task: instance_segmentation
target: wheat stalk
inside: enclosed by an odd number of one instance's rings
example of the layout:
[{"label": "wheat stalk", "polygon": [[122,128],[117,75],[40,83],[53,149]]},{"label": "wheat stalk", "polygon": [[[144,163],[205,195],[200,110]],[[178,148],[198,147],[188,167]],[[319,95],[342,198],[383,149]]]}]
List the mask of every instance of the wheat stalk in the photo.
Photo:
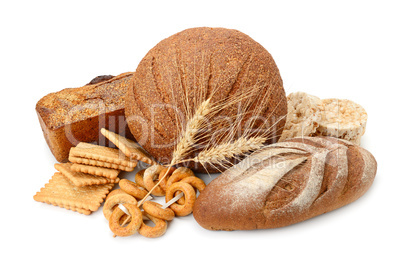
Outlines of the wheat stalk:
[{"label": "wheat stalk", "polygon": [[[219,90],[221,86],[226,81],[220,81],[220,76],[210,94],[208,94],[208,88],[203,86],[204,68],[199,75],[199,79],[201,87],[196,90],[195,100],[189,101],[188,86],[180,83],[184,97],[182,101],[187,121],[184,128],[177,123],[178,132],[180,136],[173,153],[171,163],[166,166],[170,169],[175,165],[191,161],[199,163],[205,167],[209,165],[216,167],[227,167],[231,164],[230,159],[238,159],[251,152],[262,148],[269,139],[275,138],[273,129],[286,115],[275,122],[268,122],[272,115],[281,103],[278,103],[271,112],[264,123],[258,125],[257,129],[253,129],[260,115],[264,113],[266,106],[262,105],[252,108],[254,104],[263,103],[268,102],[273,90],[268,89],[278,81],[270,81],[269,85],[257,81],[254,85],[247,88],[243,87],[224,99],[212,101],[214,96]],[[220,112],[237,108],[237,115],[224,119],[217,119],[216,117]],[[160,179],[150,191],[144,199],[139,202],[139,206],[167,176],[168,172]],[[219,131],[212,132],[207,126],[210,122],[224,131],[219,135]],[[247,117],[251,118],[248,123],[248,127],[243,131],[243,122]],[[267,89],[263,95],[257,94],[263,88]],[[180,76],[179,64],[177,64],[177,76]],[[176,101],[173,91],[172,87],[172,99]],[[264,129],[266,122],[269,127]],[[219,137],[214,140],[214,135]],[[202,145],[202,150],[198,147]],[[225,132],[225,126],[228,128]],[[225,122],[229,119],[230,122]],[[196,76],[194,69],[194,76]]]},{"label": "wheat stalk", "polygon": [[193,145],[197,142],[196,140],[196,136],[199,131],[202,127],[204,121],[207,115],[211,113],[212,108],[211,107],[211,99],[209,98],[201,103],[201,104],[196,111],[193,117],[188,121],[186,125],[186,129],[175,149],[173,153],[173,157],[171,161],[173,165],[183,159],[191,149]]},{"label": "wheat stalk", "polygon": [[195,112],[194,116],[188,120],[186,125],[186,129],[182,136],[173,153],[173,156],[171,162],[168,167],[168,170],[165,174],[154,186],[147,194],[139,203],[138,206],[141,206],[146,199],[153,191],[166,177],[172,167],[177,164],[185,158],[191,151],[193,145],[197,143],[196,136],[200,129],[202,129],[207,115],[213,114],[216,109],[211,108],[211,97],[201,103]]}]

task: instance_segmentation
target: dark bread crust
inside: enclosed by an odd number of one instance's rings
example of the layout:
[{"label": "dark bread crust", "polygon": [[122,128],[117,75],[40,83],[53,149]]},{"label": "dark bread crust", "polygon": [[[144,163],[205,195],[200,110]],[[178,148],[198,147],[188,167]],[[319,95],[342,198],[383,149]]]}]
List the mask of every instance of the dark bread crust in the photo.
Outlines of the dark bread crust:
[{"label": "dark bread crust", "polygon": [[[306,154],[286,153],[271,160],[271,164],[280,163],[285,160],[295,159],[305,156],[307,160],[287,172],[275,185],[272,189],[248,194],[234,191],[247,177],[247,172],[233,177],[234,172],[229,170],[211,182],[200,195],[197,200],[193,211],[195,220],[203,227],[212,230],[242,230],[276,228],[294,224],[336,209],[351,203],[363,195],[372,184],[376,173],[376,162],[374,158],[367,150],[346,141],[334,138],[296,138],[285,141],[305,144],[314,146],[316,152]],[[303,206],[291,207],[296,203],[303,203],[302,195],[307,193],[307,184],[311,183],[311,172],[313,164],[313,158],[319,155],[320,149],[329,150],[326,155],[324,168],[318,191]],[[344,155],[340,148],[334,149],[337,143],[346,147]],[[251,166],[248,171],[251,175],[250,170],[256,169],[258,166]],[[279,147],[285,143],[278,143],[273,145]],[[272,147],[265,150],[275,149]]]},{"label": "dark bread crust", "polygon": [[115,76],[111,75],[101,75],[99,76],[98,76],[92,79],[87,85],[92,85],[97,84],[111,79]]},{"label": "dark bread crust", "polygon": [[[252,90],[256,92],[251,108],[263,107],[260,114],[262,118],[270,118],[271,125],[281,119],[276,125],[268,144],[279,138],[285,123],[285,117],[287,113],[287,105],[286,98],[278,68],[268,51],[248,36],[238,31],[221,28],[209,28],[203,27],[188,29],[176,34],[162,41],[149,51],[139,64],[134,76],[132,88],[128,91],[126,101],[126,115],[130,129],[137,141],[153,156],[161,163],[168,164],[172,158],[172,153],[181,131],[178,126],[185,126],[185,103],[187,98],[189,107],[196,107],[199,99],[206,100],[214,89],[216,92],[212,98],[212,104],[233,95],[241,91]],[[238,111],[234,109],[225,109],[218,116],[234,116]],[[264,104],[261,96],[268,90],[271,97]],[[205,171],[202,167],[193,165],[196,171]],[[209,172],[218,171],[211,167],[207,167]],[[210,131],[219,131],[215,128]],[[258,83],[263,86],[256,87]]]},{"label": "dark bread crust", "polygon": [[47,143],[52,153],[59,162],[67,162],[69,153],[71,147],[76,145],[80,142],[96,143],[102,145],[110,145],[100,132],[101,128],[107,128],[131,139],[134,139],[126,123],[124,109],[124,101],[128,86],[132,79],[133,73],[124,73],[114,77],[111,76],[98,78],[91,83],[79,88],[69,88],[53,93],[48,94],[38,101],[36,105],[36,110],[43,133]]}]

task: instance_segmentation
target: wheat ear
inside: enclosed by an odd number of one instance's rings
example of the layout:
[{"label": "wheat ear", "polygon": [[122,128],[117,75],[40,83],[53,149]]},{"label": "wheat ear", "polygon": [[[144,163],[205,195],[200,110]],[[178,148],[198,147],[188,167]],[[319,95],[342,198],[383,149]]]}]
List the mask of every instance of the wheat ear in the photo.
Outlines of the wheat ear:
[{"label": "wheat ear", "polygon": [[197,142],[195,138],[200,129],[202,129],[203,122],[205,121],[206,116],[210,114],[212,109],[211,108],[211,99],[209,98],[201,103],[195,112],[194,116],[187,122],[185,131],[174,151],[172,161],[173,165],[183,159],[188,153],[194,144]]},{"label": "wheat ear", "polygon": [[211,106],[211,97],[201,103],[195,112],[194,116],[189,120],[186,125],[186,129],[175,149],[173,155],[171,162],[168,167],[168,170],[165,174],[154,186],[147,194],[139,203],[138,206],[141,206],[146,199],[153,191],[166,177],[172,167],[179,162],[184,159],[191,150],[192,146],[197,143],[196,136],[199,130],[202,129],[207,115],[209,115],[215,111]]},{"label": "wheat ear", "polygon": [[[179,141],[173,153],[171,162],[168,166],[169,170],[174,165],[190,161],[197,162],[205,166],[209,164],[213,166],[224,166],[229,163],[229,159],[241,157],[250,152],[262,148],[271,134],[271,128],[283,119],[278,120],[267,130],[263,130],[260,125],[259,129],[263,132],[256,135],[247,129],[239,138],[235,138],[237,131],[242,130],[242,122],[247,114],[256,115],[256,118],[262,113],[264,106],[259,107],[255,110],[251,110],[252,105],[260,96],[254,92],[260,92],[255,88],[264,88],[272,86],[275,81],[271,81],[271,85],[263,84],[258,82],[249,88],[243,88],[227,98],[220,100],[216,100],[212,105],[211,100],[215,93],[217,93],[220,86],[216,84],[208,99],[201,102],[193,113],[191,107],[189,107],[189,97],[184,89],[182,84],[181,86],[185,95],[185,99],[184,104],[186,113],[187,121],[185,129],[182,129]],[[238,105],[241,111],[237,115],[234,124],[230,126],[230,130],[219,143],[215,143],[212,138],[212,134],[207,130],[208,120],[213,118],[226,108],[229,109]],[[195,150],[195,145],[201,141],[201,143],[207,142],[206,146],[193,159],[188,159],[189,154]],[[139,203],[139,207],[153,191],[167,176],[168,172],[155,185]],[[262,104],[270,98],[272,93],[269,89],[262,97]],[[206,97],[207,88],[203,88],[199,91],[206,94],[201,96]],[[279,102],[271,113],[270,117],[279,106]],[[253,119],[250,126],[254,125],[256,119]],[[225,125],[224,121],[217,124],[223,123]],[[243,100],[245,102],[242,106]]]},{"label": "wheat ear", "polygon": [[224,161],[225,159],[229,159],[258,149],[266,142],[266,138],[262,137],[252,137],[248,138],[244,137],[240,137],[240,138],[232,142],[217,145],[217,146],[209,148],[200,152],[197,156],[189,160],[190,161],[198,162],[204,166],[209,163],[218,163]]}]

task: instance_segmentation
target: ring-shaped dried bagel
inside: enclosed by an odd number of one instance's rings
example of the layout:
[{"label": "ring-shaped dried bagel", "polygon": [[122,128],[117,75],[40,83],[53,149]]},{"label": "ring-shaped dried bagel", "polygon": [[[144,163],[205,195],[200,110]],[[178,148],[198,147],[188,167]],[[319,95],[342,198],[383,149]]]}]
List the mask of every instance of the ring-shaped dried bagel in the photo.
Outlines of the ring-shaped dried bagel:
[{"label": "ring-shaped dried bagel", "polygon": [[144,213],[146,217],[147,217],[155,224],[154,228],[147,225],[142,221],[142,223],[138,231],[142,236],[150,238],[154,238],[162,236],[166,232],[167,228],[167,224],[166,221],[153,216],[146,213]]},{"label": "ring-shaped dried bagel", "polygon": [[[194,175],[193,171],[191,169],[184,167],[179,167],[171,175],[166,183],[165,188],[166,188],[173,184],[173,183],[181,181],[181,180],[190,176],[193,177]],[[181,197],[176,203],[182,205],[185,203],[184,198],[185,197]],[[178,193],[175,194],[175,195],[176,196]]]},{"label": "ring-shaped dried bagel", "polygon": [[192,187],[196,189],[200,192],[201,192],[205,189],[206,185],[204,181],[197,177],[193,176],[190,176],[185,178],[180,181],[181,182],[189,183]]},{"label": "ring-shaped dried bagel", "polygon": [[[143,177],[143,181],[146,189],[149,191],[154,187],[156,183],[153,181],[157,181],[159,177],[160,172],[162,171],[164,167],[160,165],[152,165],[145,170]],[[152,192],[153,195],[158,196],[163,196],[165,195],[165,191],[158,185]]]},{"label": "ring-shaped dried bagel", "polygon": [[190,176],[194,176],[194,174],[190,169],[182,167],[180,167],[174,171],[166,183],[166,188],[169,188],[172,184],[180,181],[185,178]]},{"label": "ring-shaped dried bagel", "polygon": [[175,213],[176,216],[185,216],[191,214],[196,200],[196,196],[194,188],[189,184],[188,183],[180,182],[176,182],[169,187],[167,188],[165,200],[168,202],[173,198],[175,193],[178,191],[180,191],[184,193],[185,201],[186,202],[182,205],[175,203],[173,203],[170,207]]},{"label": "ring-shaped dried bagel", "polygon": [[[206,186],[206,184],[202,180],[197,177],[193,176],[188,176],[190,177],[186,177],[179,181],[182,182],[189,183],[194,189],[199,191],[200,192],[204,190]],[[177,201],[175,202],[181,205],[182,205],[185,203],[184,196]],[[176,192],[175,197],[178,193],[180,192]]]},{"label": "ring-shaped dried bagel", "polygon": [[[127,194],[126,192],[121,189],[116,189],[112,191],[111,191],[106,198],[105,202],[109,198],[115,195],[122,194]],[[128,223],[130,221],[126,221],[126,220],[129,216],[126,214],[127,215],[123,215],[120,220],[120,224],[124,223],[124,222]]]},{"label": "ring-shaped dried bagel", "polygon": [[110,217],[113,212],[119,203],[120,204],[130,204],[137,205],[137,200],[132,196],[126,193],[122,194],[118,194],[114,195],[106,200],[106,201],[103,208],[103,213],[106,219],[109,220]]},{"label": "ring-shaped dried bagel", "polygon": [[[165,192],[166,190],[166,182],[167,182],[169,178],[176,169],[177,168],[172,167],[168,168],[169,167],[164,167],[160,173],[159,176],[158,181],[160,181],[159,187],[160,186]],[[167,174],[165,178],[164,177],[167,172]],[[161,179],[164,178],[163,180]]]},{"label": "ring-shaped dried bagel", "polygon": [[122,205],[127,209],[131,216],[131,220],[130,221],[126,226],[123,226],[119,223],[121,223],[121,218],[125,215],[127,215],[121,209],[117,207],[113,212],[110,217],[109,224],[109,226],[111,230],[115,235],[123,237],[132,235],[136,233],[138,231],[142,224],[142,214],[141,210],[137,207],[137,205],[127,203]]},{"label": "ring-shaped dried bagel", "polygon": [[116,189],[112,191],[107,195],[106,200],[111,197],[117,194],[126,194],[126,192],[121,189]]},{"label": "ring-shaped dried bagel", "polygon": [[138,171],[135,176],[135,178],[134,178],[136,183],[145,189],[145,184],[144,186],[143,178],[145,170],[145,169]]},{"label": "ring-shaped dried bagel", "polygon": [[119,185],[122,190],[128,194],[132,195],[133,196],[138,199],[142,199],[146,196],[148,192],[144,189],[140,185],[136,183],[126,179],[123,179],[119,181]]},{"label": "ring-shaped dried bagel", "polygon": [[175,214],[173,210],[169,208],[162,208],[162,205],[158,203],[151,201],[145,201],[142,206],[144,210],[147,214],[152,216],[163,220],[170,221],[175,217]]}]

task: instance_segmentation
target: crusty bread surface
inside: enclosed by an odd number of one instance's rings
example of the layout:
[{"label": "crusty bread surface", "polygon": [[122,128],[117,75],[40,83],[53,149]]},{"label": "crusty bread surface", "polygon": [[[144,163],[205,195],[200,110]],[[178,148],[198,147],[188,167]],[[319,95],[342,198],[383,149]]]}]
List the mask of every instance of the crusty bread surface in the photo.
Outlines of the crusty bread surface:
[{"label": "crusty bread surface", "polygon": [[[203,27],[188,29],[164,39],[148,52],[138,66],[134,75],[133,87],[128,90],[126,101],[126,116],[131,131],[136,139],[155,159],[164,164],[170,163],[173,151],[187,120],[186,115],[189,109],[198,109],[197,105],[211,96],[213,91],[212,104],[224,100],[241,92],[252,92],[251,110],[260,109],[260,113],[254,116],[267,119],[271,125],[274,125],[269,143],[278,140],[286,120],[287,108],[286,96],[283,87],[279,71],[272,57],[266,49],[247,35],[236,30]],[[224,109],[215,117],[226,116],[233,119],[238,112],[237,106],[229,109]],[[210,131],[215,132],[220,131],[212,119]],[[195,171],[205,172],[202,166],[194,166]],[[269,97],[264,101],[262,97],[267,92]],[[207,168],[209,172],[218,171],[211,168]],[[247,103],[246,99],[243,104]]]},{"label": "crusty bread surface", "polygon": [[212,181],[199,196],[196,202],[193,213],[196,220],[202,227],[212,230],[242,230],[276,228],[297,223],[344,206],[354,201],[363,195],[372,184],[376,173],[377,165],[375,158],[366,150],[350,142],[336,138],[324,137],[307,137],[290,139],[280,143],[273,144],[260,151],[253,154]]},{"label": "crusty bread surface", "polygon": [[124,102],[125,96],[128,86],[132,79],[133,73],[124,73],[115,77],[109,76],[98,77],[85,86],[77,88],[69,88],[53,93],[48,94],[38,101],[36,105],[36,110],[43,133],[47,143],[52,153],[59,162],[67,162],[69,151],[71,147],[76,145],[80,142],[96,143],[104,145],[108,145],[107,141],[100,133],[101,128],[107,128],[133,139],[126,123],[124,111]]}]

